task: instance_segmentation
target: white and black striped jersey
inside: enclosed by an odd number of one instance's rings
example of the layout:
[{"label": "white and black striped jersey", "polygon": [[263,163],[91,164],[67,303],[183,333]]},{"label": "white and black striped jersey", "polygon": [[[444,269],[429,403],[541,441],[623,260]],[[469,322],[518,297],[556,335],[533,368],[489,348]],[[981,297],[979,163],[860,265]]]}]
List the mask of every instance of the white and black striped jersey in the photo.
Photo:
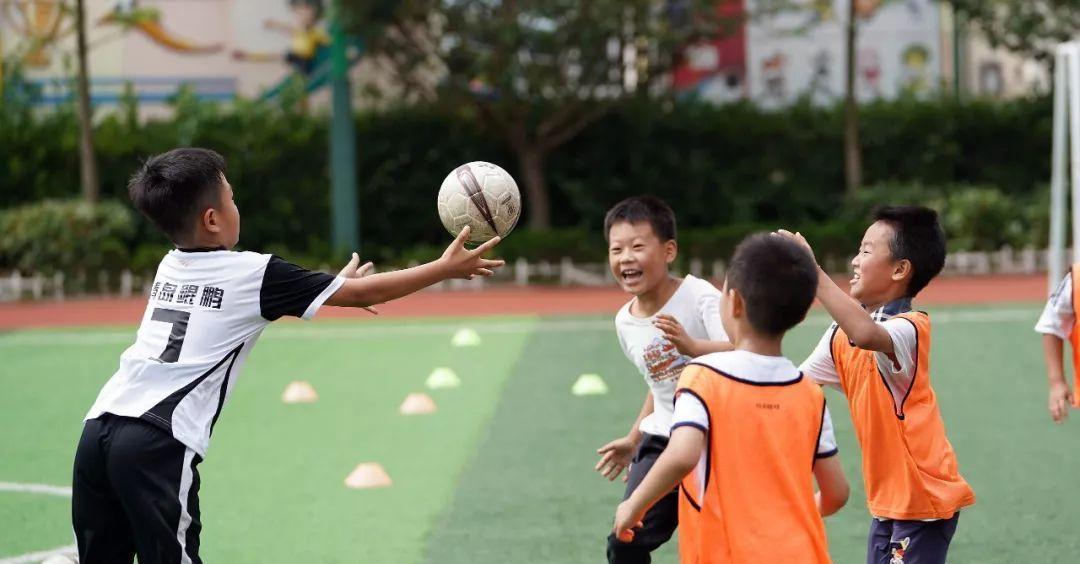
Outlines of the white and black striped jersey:
[{"label": "white and black striped jersey", "polygon": [[284,315],[311,319],[322,304],[344,283],[344,278],[307,270],[272,255],[216,249],[171,250],[160,263],[134,344],[121,355],[119,368],[103,388],[85,419],[93,419],[105,413],[142,419],[171,433],[173,437],[205,458],[212,429],[231,393],[245,360],[266,325]]}]

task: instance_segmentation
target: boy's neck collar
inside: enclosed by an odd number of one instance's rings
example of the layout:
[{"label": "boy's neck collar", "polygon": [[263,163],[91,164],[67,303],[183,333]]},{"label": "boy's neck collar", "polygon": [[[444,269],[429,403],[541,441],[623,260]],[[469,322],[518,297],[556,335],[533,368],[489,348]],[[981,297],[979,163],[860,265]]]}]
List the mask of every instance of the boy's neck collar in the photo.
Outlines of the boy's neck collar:
[{"label": "boy's neck collar", "polygon": [[912,298],[908,296],[904,296],[888,302],[872,309],[867,308],[869,312],[879,314],[884,320],[900,314],[912,311]]},{"label": "boy's neck collar", "polygon": [[[672,299],[679,289],[684,279],[674,278],[668,273],[662,282],[652,289],[635,297],[638,308],[638,313],[646,317],[654,315],[662,309]],[[644,306],[648,306],[644,308],[646,312],[640,311]],[[646,313],[651,310],[653,313]],[[641,297],[645,297],[644,301]]]},{"label": "boy's neck collar", "polygon": [[218,246],[216,247],[177,247],[177,250],[181,252],[191,253],[206,252],[221,251],[228,250],[223,246]]}]

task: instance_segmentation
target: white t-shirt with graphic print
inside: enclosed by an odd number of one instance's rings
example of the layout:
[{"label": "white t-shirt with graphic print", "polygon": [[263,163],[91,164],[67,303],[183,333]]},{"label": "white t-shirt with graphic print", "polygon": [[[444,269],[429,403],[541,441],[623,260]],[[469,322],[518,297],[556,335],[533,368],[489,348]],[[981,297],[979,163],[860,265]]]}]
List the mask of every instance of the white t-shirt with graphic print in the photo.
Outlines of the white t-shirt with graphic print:
[{"label": "white t-shirt with graphic print", "polygon": [[[630,313],[631,300],[619,310],[615,318],[618,339],[625,354],[643,376],[653,396],[654,411],[641,422],[639,428],[642,432],[665,437],[669,437],[674,407],[674,395],[679,375],[692,358],[680,353],[653,324],[656,317],[637,317]],[[719,310],[722,293],[708,281],[687,275],[669,300],[657,313],[671,315],[681,324],[689,336],[696,339],[726,341],[728,337],[723,329]]]}]

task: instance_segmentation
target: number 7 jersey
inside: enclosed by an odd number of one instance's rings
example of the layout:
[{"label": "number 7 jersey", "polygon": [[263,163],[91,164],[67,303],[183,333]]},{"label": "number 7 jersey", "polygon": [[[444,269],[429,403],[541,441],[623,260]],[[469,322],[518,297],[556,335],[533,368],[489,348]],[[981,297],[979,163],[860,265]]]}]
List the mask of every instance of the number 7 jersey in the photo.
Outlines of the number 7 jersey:
[{"label": "number 7 jersey", "polygon": [[136,418],[158,426],[205,459],[211,433],[247,357],[266,325],[287,314],[309,320],[319,308],[344,282],[343,278],[303,269],[272,255],[216,249],[185,250],[171,250],[160,263],[134,344],[121,355],[119,367],[100,392],[85,419],[93,419],[105,413]]}]

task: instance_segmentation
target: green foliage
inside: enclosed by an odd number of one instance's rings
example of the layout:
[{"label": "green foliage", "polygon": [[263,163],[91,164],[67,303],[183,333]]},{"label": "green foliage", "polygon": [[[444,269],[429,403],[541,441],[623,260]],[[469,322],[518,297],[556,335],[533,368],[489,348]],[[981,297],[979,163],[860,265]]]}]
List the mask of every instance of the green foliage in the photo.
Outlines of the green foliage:
[{"label": "green foliage", "polygon": [[[810,235],[822,252],[844,256],[860,235],[871,208],[883,202],[926,203],[942,211],[954,250],[1045,244],[1051,108],[1046,98],[1001,103],[904,100],[869,104],[862,111],[867,186],[853,199],[843,195],[841,110],[799,105],[780,111],[764,111],[749,104],[723,106],[625,102],[546,160],[555,231],[537,232],[520,227],[500,248],[506,258],[603,260],[602,218],[609,206],[630,195],[651,193],[667,199],[678,213],[684,257],[724,258],[745,233],[790,225]],[[242,218],[242,247],[281,254],[310,266],[343,263],[346,257],[332,255],[329,244],[329,183],[326,116],[306,116],[287,105],[238,101],[229,107],[199,102],[190,92],[179,94],[173,118],[140,122],[132,99],[100,120],[95,131],[104,197],[126,202],[126,181],[146,157],[184,144],[210,147],[224,154]],[[504,140],[479,125],[478,118],[428,107],[412,107],[356,116],[362,256],[386,265],[437,257],[449,239],[437,218],[434,198],[445,175],[463,161],[486,160],[502,165],[520,179],[522,174]],[[66,106],[52,112],[31,111],[28,106],[0,101],[0,210],[48,198],[71,198],[79,195],[75,116]],[[136,215],[130,235],[119,238],[137,270],[150,270],[170,243],[147,222]],[[0,255],[0,269],[15,268],[22,255]]]},{"label": "green foliage", "polygon": [[1045,60],[1051,58],[1056,44],[1073,39],[1080,26],[1080,0],[942,0],[952,5],[958,14],[967,20],[976,24],[986,34],[992,45]]},{"label": "green foliage", "polygon": [[126,266],[129,256],[128,247],[134,224],[132,213],[128,207],[117,202],[104,202],[94,205],[78,200],[45,200],[40,202],[0,211],[0,263],[27,272],[35,271],[52,272],[57,270],[72,272],[100,270],[118,270]]}]

